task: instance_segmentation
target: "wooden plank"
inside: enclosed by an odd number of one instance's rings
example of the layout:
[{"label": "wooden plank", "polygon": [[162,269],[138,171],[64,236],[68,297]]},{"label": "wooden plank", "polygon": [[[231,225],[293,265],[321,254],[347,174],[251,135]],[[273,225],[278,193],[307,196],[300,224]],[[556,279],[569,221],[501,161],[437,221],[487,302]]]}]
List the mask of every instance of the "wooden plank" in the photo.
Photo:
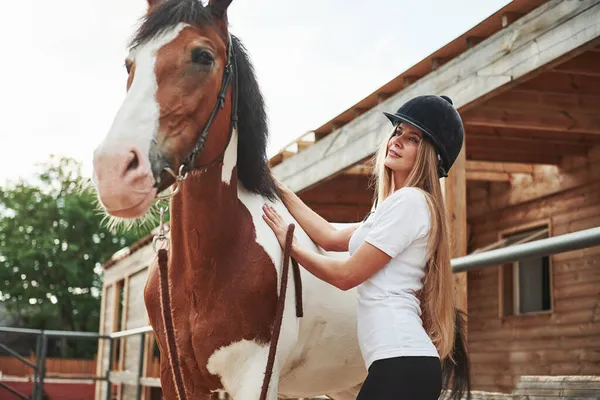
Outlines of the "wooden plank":
[{"label": "wooden plank", "polygon": [[[552,153],[558,155],[576,154],[585,155],[589,148],[589,144],[568,140],[568,134],[565,134],[563,139],[552,139],[544,140],[542,143],[538,140],[519,135],[516,131],[514,137],[501,137],[486,135],[470,134],[467,140],[469,149],[473,148],[496,149],[500,151],[510,151],[517,149],[524,152],[541,153]],[[600,132],[600,120],[599,120],[598,128]]]},{"label": "wooden plank", "polygon": [[[570,174],[559,174],[555,175],[550,179],[536,182],[516,188],[489,200],[489,209],[485,210],[480,210],[486,213],[490,211],[495,210],[540,198],[576,188],[595,181],[600,177],[600,163],[596,163],[584,167]],[[469,214],[474,217],[480,214]]]},{"label": "wooden plank", "polygon": [[109,284],[117,282],[121,280],[126,276],[132,275],[144,270],[147,270],[149,262],[154,259],[155,255],[152,249],[151,242],[148,243],[148,244],[140,248],[135,252],[123,260],[118,262],[109,269],[104,272],[104,279],[103,277],[104,284]]},{"label": "wooden plank", "polygon": [[487,105],[502,108],[536,109],[562,111],[575,111],[583,113],[597,113],[600,108],[600,95],[586,94],[578,92],[572,93],[558,93],[546,91],[523,89],[519,86],[514,89],[507,91],[496,96],[484,103]]},{"label": "wooden plank", "polygon": [[[129,282],[129,276],[126,276],[123,285],[124,292],[123,295],[123,302],[121,320],[120,330],[126,330],[128,315],[129,293],[130,293]],[[127,342],[127,338],[120,338],[119,341],[120,341],[119,356],[118,371],[125,371],[125,362]],[[117,386],[117,397],[121,398],[125,389],[124,384],[130,384],[126,382],[123,382]]]},{"label": "wooden plank", "polygon": [[349,168],[343,171],[342,173],[346,175],[357,175],[368,176],[372,175],[372,171],[373,171],[372,167],[364,165],[356,165],[354,166]]},{"label": "wooden plank", "polygon": [[[102,287],[101,304],[99,330],[99,334],[106,334],[106,329],[105,325],[107,310],[107,302],[108,298],[107,291],[108,291],[107,287],[104,283]],[[98,346],[96,358],[97,359],[95,376],[100,376],[104,375],[103,368],[103,355],[105,347],[109,345],[109,341],[104,339],[98,339]],[[97,399],[101,394],[102,385],[97,383],[96,382],[95,389],[95,395]]]},{"label": "wooden plank", "polygon": [[465,39],[467,49],[469,49],[476,46],[476,45],[480,43],[486,39],[485,37],[470,36]]},{"label": "wooden plank", "polygon": [[587,76],[600,77],[600,52],[586,52],[553,68],[552,71],[570,74]]},{"label": "wooden plank", "polygon": [[536,153],[525,151],[521,151],[518,149],[512,149],[508,150],[504,149],[494,149],[469,146],[467,149],[467,159],[477,161],[488,161],[506,163],[529,163],[555,165],[560,164],[561,156],[557,154],[547,153],[542,152]]},{"label": "wooden plank", "polygon": [[472,171],[466,170],[466,181],[502,181],[511,182],[511,176],[509,173],[501,172]]},{"label": "wooden plank", "polygon": [[585,322],[571,325],[560,325],[552,326],[550,330],[548,326],[541,324],[538,326],[524,327],[518,330],[512,329],[494,329],[488,330],[484,329],[478,330],[471,329],[469,332],[469,342],[473,341],[499,340],[503,340],[507,342],[515,340],[524,340],[550,338],[555,338],[563,336],[578,337],[591,337],[600,335],[600,323]]},{"label": "wooden plank", "polygon": [[382,111],[394,110],[411,98],[422,93],[445,94],[452,98],[457,107],[472,107],[479,99],[499,89],[518,84],[520,79],[541,68],[548,66],[557,59],[578,49],[599,36],[600,6],[598,0],[585,0],[574,2],[563,2],[551,1],[542,5],[468,52],[461,55],[399,92],[309,148],[273,168],[274,175],[292,190],[298,191],[311,186],[342,170],[372,155],[384,138],[389,134],[390,126]]},{"label": "wooden plank", "polygon": [[533,164],[517,163],[497,163],[493,162],[471,161],[466,161],[466,167],[467,171],[472,172],[498,172],[511,174],[512,173],[521,173],[532,174],[534,168]]},{"label": "wooden plank", "polygon": [[502,27],[504,28],[513,23],[517,20],[523,16],[523,13],[513,12],[505,12],[507,13],[503,13],[501,19],[502,23]]},{"label": "wooden plank", "polygon": [[567,112],[563,111],[522,109],[501,107],[485,106],[481,106],[463,113],[463,116],[465,125],[471,127],[504,127],[514,129],[522,129],[565,132],[572,132],[596,134],[600,134],[600,115],[594,114],[587,114],[574,111]]},{"label": "wooden plank", "polygon": [[[464,145],[449,173],[447,178],[442,180],[444,199],[449,218],[450,237],[452,248],[451,258],[455,258],[467,255],[467,223],[466,200],[466,166],[465,147]],[[468,310],[467,273],[463,272],[454,274],[457,296],[457,306],[466,312]]]},{"label": "wooden plank", "polygon": [[549,71],[541,74],[519,85],[518,88],[525,90],[532,90],[548,92],[568,94],[573,94],[600,95],[600,77],[575,75]]},{"label": "wooden plank", "polygon": [[152,387],[161,387],[160,380],[160,378],[151,378],[145,377],[147,378],[141,378],[141,384],[145,386]]},{"label": "wooden plank", "polygon": [[[480,218],[476,218],[469,216],[473,229],[472,235],[475,240],[491,231],[500,230],[524,222],[529,222],[551,217],[554,225],[561,225],[570,220],[569,214],[573,212],[579,213],[583,213],[590,204],[597,204],[600,200],[600,183],[591,182],[590,184],[574,189],[565,192],[559,195],[536,200],[535,202],[522,204],[506,209],[498,210],[492,217],[490,214],[491,209]],[[469,206],[469,212],[473,208],[483,203],[487,204],[487,198],[483,202],[471,203]],[[555,255],[555,257],[562,257],[562,255]]]}]

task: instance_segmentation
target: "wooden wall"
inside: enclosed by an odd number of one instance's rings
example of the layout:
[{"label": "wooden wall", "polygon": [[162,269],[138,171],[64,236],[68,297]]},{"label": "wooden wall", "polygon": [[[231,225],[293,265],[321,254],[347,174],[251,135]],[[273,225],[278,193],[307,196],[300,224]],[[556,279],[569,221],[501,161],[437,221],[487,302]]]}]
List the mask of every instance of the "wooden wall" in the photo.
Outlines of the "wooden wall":
[{"label": "wooden wall", "polygon": [[[101,313],[101,333],[106,334],[142,327],[150,325],[143,298],[143,292],[146,282],[148,271],[148,264],[153,260],[154,254],[150,245],[145,245],[104,271],[103,294]],[[134,335],[114,341],[114,352],[111,364],[111,376],[115,380],[113,391],[118,399],[127,400],[136,398],[137,387],[131,383],[137,379],[139,364],[141,335]],[[98,357],[98,374],[105,374],[109,364],[109,341],[103,340],[99,348]],[[96,391],[96,399],[105,399],[106,384],[98,381]],[[146,341],[146,348],[153,342]],[[149,396],[149,392],[143,396]],[[150,337],[149,333],[146,338]]]},{"label": "wooden wall", "polygon": [[[469,331],[468,336],[472,365],[474,387],[478,390],[511,392],[521,375],[600,375],[600,246],[551,256],[551,291],[553,300],[551,312],[500,318],[499,266],[468,272]],[[469,252],[498,240],[500,232],[528,224],[544,221],[549,223],[552,236],[600,226],[600,146],[589,150],[586,157],[567,157],[559,167],[536,167],[535,173],[512,177],[512,182],[470,182],[468,190],[470,243]]]},{"label": "wooden wall", "polygon": [[[96,360],[52,358],[46,358],[46,375],[77,376],[93,376],[96,372]],[[0,356],[0,372],[2,376],[23,377],[33,375],[33,371],[30,367],[23,363],[18,359],[12,356]],[[36,360],[32,352],[27,358],[30,363],[35,364]]]},{"label": "wooden wall", "polygon": [[326,182],[301,192],[299,196],[310,208],[329,222],[339,223],[358,222],[362,221],[370,210],[373,202],[373,189],[369,183],[369,175],[363,172],[355,174],[349,173],[342,173],[330,179]]}]

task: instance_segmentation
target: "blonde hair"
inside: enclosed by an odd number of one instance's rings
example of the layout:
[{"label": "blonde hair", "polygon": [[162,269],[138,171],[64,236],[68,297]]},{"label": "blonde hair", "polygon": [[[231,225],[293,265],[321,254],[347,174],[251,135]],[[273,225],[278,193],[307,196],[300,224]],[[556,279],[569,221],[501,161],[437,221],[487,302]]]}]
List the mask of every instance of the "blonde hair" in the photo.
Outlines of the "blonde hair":
[{"label": "blonde hair", "polygon": [[[424,138],[420,143],[415,163],[405,182],[404,187],[412,187],[420,189],[425,195],[431,212],[431,229],[429,235],[427,259],[425,269],[426,273],[423,283],[423,288],[419,295],[422,305],[423,323],[426,330],[437,349],[441,360],[451,355],[454,346],[456,302],[454,287],[454,280],[450,264],[451,256],[449,227],[437,166],[437,153],[431,143]],[[387,153],[389,137],[382,143],[374,158],[375,199],[374,208],[377,202],[381,203],[396,190],[392,172],[384,163]]]}]

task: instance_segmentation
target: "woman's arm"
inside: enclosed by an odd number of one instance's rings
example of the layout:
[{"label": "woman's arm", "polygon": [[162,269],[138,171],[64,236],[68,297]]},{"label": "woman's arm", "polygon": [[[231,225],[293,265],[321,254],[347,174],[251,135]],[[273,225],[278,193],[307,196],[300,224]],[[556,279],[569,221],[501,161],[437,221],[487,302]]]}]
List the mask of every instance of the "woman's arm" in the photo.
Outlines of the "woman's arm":
[{"label": "woman's arm", "polygon": [[[348,290],[362,283],[388,263],[391,257],[371,244],[364,242],[350,258],[345,260],[335,259],[312,252],[301,247],[294,238],[292,244],[291,255],[307,270],[318,278],[342,290]],[[270,205],[265,205],[263,218],[274,232],[281,246],[285,245],[287,226],[280,215]]]},{"label": "woman's arm", "polygon": [[302,228],[315,243],[327,251],[347,251],[349,241],[354,231],[358,228],[359,224],[355,224],[346,228],[338,230],[310,208],[292,191],[284,186],[279,181],[275,180],[282,193],[282,199],[285,206]]},{"label": "woman's arm", "polygon": [[335,259],[312,252],[301,247],[294,241],[292,248],[291,256],[298,261],[300,265],[318,278],[344,291],[351,289],[361,284],[385,266],[392,258],[371,244],[364,242],[350,258],[345,260]]}]

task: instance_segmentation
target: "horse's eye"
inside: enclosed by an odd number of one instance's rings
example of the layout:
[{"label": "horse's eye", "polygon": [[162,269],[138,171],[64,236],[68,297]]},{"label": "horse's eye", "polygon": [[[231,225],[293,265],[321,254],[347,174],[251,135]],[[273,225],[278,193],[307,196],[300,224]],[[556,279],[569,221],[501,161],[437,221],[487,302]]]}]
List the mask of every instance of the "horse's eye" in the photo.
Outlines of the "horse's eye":
[{"label": "horse's eye", "polygon": [[201,48],[196,48],[192,50],[192,62],[195,64],[203,65],[204,66],[208,66],[212,65],[214,61],[214,57],[208,50]]}]

